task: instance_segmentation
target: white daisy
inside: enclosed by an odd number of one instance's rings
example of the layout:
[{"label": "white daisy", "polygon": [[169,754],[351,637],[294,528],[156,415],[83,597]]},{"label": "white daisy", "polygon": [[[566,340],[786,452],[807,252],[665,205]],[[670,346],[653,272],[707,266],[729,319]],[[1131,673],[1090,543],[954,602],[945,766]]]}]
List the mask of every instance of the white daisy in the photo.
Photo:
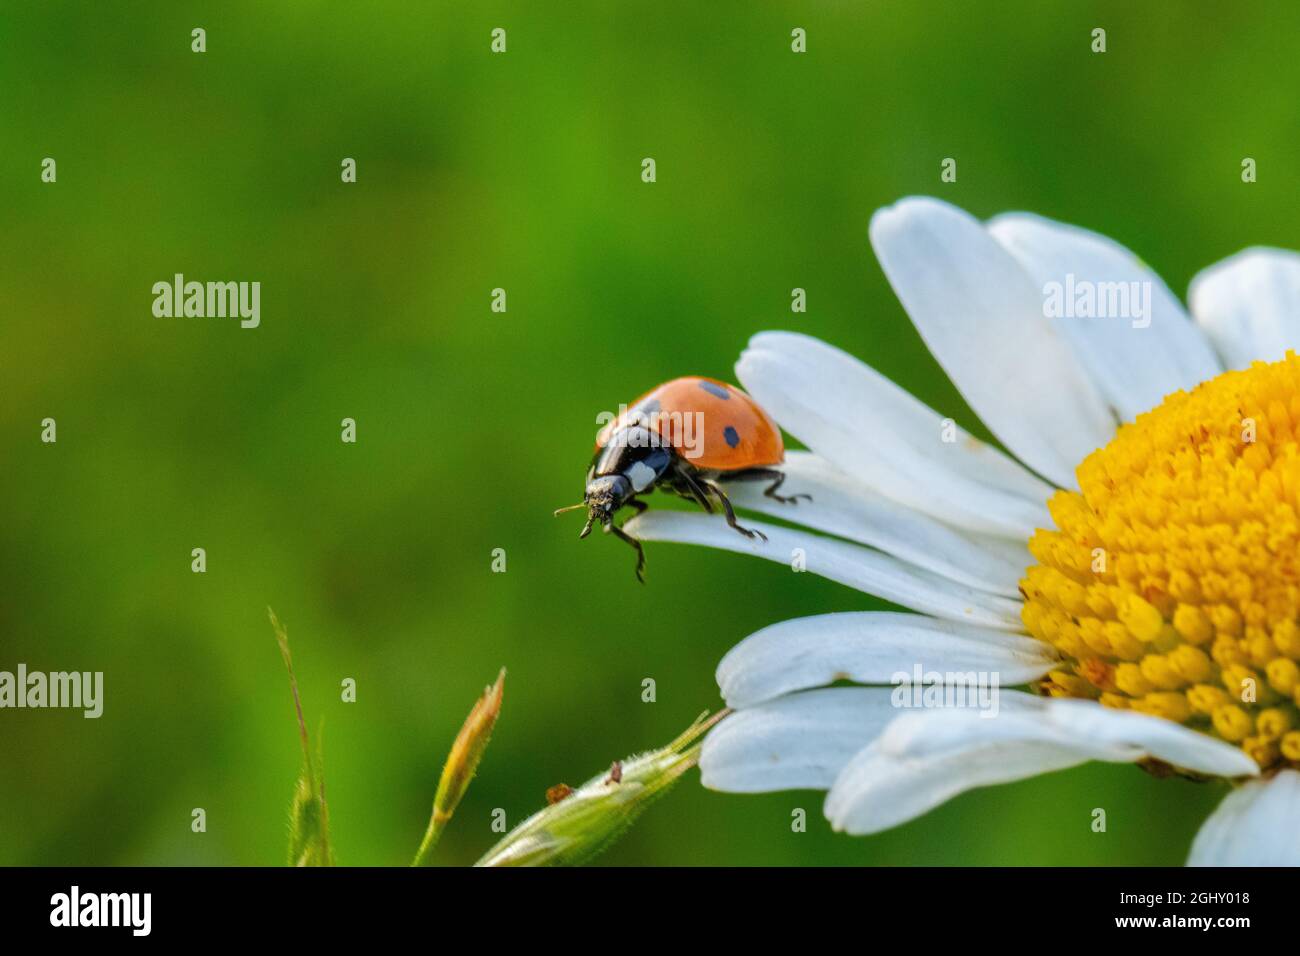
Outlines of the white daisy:
[{"label": "white daisy", "polygon": [[[719,664],[717,682],[733,713],[707,737],[700,766],[706,786],[735,793],[811,788],[828,790],[824,811],[835,829],[866,835],[909,821],[962,791],[1103,759],[1241,783],[1204,825],[1188,861],[1196,864],[1300,863],[1300,360],[1285,351],[1300,342],[1300,254],[1251,249],[1202,271],[1190,285],[1191,320],[1169,288],[1127,249],[1097,234],[1023,213],[1006,214],[984,224],[942,201],[911,197],[873,216],[870,239],[884,271],[925,342],[971,407],[1015,459],[975,439],[855,358],[804,335],[772,331],[755,336],[735,367],[741,383],[807,451],[788,454],[786,490],[811,494],[814,500],[786,506],[739,482],[728,488],[737,504],[804,527],[757,524],[768,540],[746,540],[713,516],[652,510],[625,525],[639,539],[695,543],[789,562],[912,611],[831,614],[776,623],[744,639]],[[996,716],[978,707],[898,709],[891,680],[918,667],[925,673],[996,673],[1003,685],[1031,684],[1041,695],[1003,690]],[[1050,290],[1090,288],[1113,304],[1130,290],[1132,318],[1048,318]]]}]

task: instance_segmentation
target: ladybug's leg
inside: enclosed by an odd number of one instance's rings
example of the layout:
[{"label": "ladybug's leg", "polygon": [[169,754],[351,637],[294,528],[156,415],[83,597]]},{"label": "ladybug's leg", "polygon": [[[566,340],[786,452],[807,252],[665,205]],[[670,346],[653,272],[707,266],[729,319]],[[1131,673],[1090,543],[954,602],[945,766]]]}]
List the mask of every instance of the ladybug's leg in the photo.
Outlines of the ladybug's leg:
[{"label": "ladybug's leg", "polygon": [[662,488],[667,492],[671,492],[680,498],[685,498],[696,503],[711,515],[715,508],[708,500],[708,493],[687,468],[677,468],[664,481]]},{"label": "ladybug's leg", "polygon": [[764,489],[764,495],[782,503],[793,504],[800,499],[812,501],[812,496],[805,493],[798,493],[786,496],[776,494],[777,489],[782,485],[786,478],[786,473],[773,469],[765,470],[764,477],[770,476],[774,478],[773,482]]},{"label": "ladybug's leg", "polygon": [[768,537],[760,531],[742,527],[738,522],[729,499],[717,485],[710,482],[701,482],[702,486],[707,490],[716,495],[722,505],[728,525],[749,539],[757,538],[766,541]]},{"label": "ladybug's leg", "polygon": [[708,514],[713,514],[713,508],[708,496],[707,485],[693,477],[689,471],[682,469],[677,472],[679,480],[677,487],[678,492],[681,496],[690,498],[698,502]]},{"label": "ladybug's leg", "polygon": [[[641,583],[645,584],[644,572],[645,562],[643,546],[640,541],[630,536],[620,528],[610,523],[605,524],[604,529],[606,533],[611,533],[627,543],[637,551],[637,562],[635,570],[636,576]],[[649,506],[644,502],[633,502],[640,505],[640,511]]]},{"label": "ladybug's leg", "polygon": [[808,494],[800,493],[787,496],[776,494],[777,490],[783,483],[787,477],[785,473],[776,469],[764,468],[754,468],[738,473],[731,477],[731,480],[771,480],[771,484],[765,488],[763,494],[781,503],[794,504],[800,499],[811,501],[812,497]]}]

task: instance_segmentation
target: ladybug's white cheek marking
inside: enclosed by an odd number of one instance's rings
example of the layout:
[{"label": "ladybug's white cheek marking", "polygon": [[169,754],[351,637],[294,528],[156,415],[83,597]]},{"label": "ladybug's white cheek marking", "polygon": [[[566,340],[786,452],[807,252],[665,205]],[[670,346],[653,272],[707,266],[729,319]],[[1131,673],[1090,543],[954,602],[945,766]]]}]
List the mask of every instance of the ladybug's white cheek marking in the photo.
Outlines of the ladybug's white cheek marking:
[{"label": "ladybug's white cheek marking", "polygon": [[656,475],[655,470],[642,462],[634,462],[626,473],[628,478],[631,482],[635,492],[642,492],[654,482]]}]

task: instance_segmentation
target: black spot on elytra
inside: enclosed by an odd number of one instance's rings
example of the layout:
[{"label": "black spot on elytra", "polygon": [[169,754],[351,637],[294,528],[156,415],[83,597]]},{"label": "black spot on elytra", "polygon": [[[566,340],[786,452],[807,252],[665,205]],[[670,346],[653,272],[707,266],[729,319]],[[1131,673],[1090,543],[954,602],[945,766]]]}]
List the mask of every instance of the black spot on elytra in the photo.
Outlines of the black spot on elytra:
[{"label": "black spot on elytra", "polygon": [[698,384],[702,389],[720,399],[729,401],[730,395],[726,389],[712,382],[701,380]]},{"label": "black spot on elytra", "polygon": [[731,426],[727,426],[724,430],[724,437],[729,447],[734,448],[740,443],[740,438],[735,428]]}]

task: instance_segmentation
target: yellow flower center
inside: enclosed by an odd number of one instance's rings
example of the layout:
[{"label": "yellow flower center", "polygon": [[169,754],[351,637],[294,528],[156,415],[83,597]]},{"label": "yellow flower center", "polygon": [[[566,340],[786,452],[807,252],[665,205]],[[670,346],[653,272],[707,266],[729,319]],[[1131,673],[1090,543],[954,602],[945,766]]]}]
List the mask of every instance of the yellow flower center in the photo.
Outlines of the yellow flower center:
[{"label": "yellow flower center", "polygon": [[1036,563],[1022,580],[1023,622],[1031,634],[1054,645],[1065,659],[1040,685],[1050,695],[1098,699],[1103,705],[1159,715],[1238,745],[1263,768],[1300,764],[1300,427],[1300,358],[1289,352],[1284,360],[1223,374],[1188,393],[1179,392],[1121,429],[1110,444],[1088,456],[1077,470],[1080,492],[1057,491],[1048,505],[1057,530],[1038,530],[1028,544]]}]

